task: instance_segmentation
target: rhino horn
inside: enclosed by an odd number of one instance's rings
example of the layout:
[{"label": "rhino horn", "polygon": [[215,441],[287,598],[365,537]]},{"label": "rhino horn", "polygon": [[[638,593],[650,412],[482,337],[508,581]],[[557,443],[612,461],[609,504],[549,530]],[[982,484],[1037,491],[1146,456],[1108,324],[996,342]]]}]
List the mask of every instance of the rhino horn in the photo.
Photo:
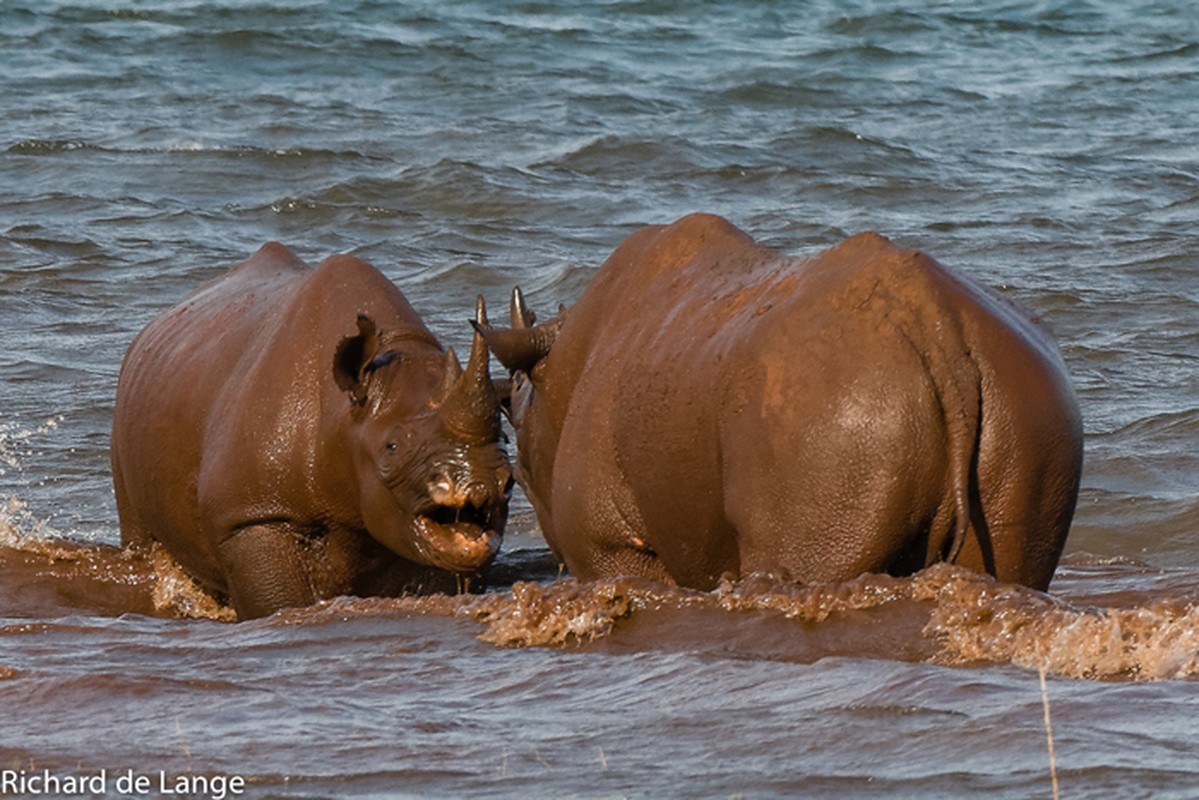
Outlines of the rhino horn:
[{"label": "rhino horn", "polygon": [[530,328],[534,325],[536,318],[535,314],[525,305],[523,294],[518,285],[513,289],[510,306],[510,324],[512,329],[520,330]]},{"label": "rhino horn", "polygon": [[503,366],[511,372],[528,372],[549,353],[561,325],[561,317],[539,325],[534,325],[535,315],[525,306],[523,297],[518,286],[513,291],[510,312],[512,327],[506,330],[496,329],[477,321],[473,323],[477,333],[483,335],[487,344]]},{"label": "rhino horn", "polygon": [[447,347],[444,360],[442,385],[435,395],[435,405],[442,406],[450,396],[464,371],[453,347]]},{"label": "rhino horn", "polygon": [[488,344],[478,329],[487,327],[486,308],[481,295],[476,301],[476,316],[472,323],[476,328],[470,356],[465,369],[461,368],[451,349],[447,350],[446,391],[441,407],[442,421],[452,433],[470,443],[482,444],[496,441],[500,435],[499,414],[499,398],[490,377]]}]

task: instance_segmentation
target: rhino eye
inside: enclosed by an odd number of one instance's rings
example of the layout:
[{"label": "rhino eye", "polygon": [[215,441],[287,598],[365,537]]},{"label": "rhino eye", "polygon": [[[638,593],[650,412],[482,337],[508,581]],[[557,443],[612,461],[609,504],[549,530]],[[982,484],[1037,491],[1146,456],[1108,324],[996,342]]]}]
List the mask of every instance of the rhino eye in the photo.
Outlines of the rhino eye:
[{"label": "rhino eye", "polygon": [[385,445],[385,449],[390,452],[393,452],[397,450],[397,444],[394,442],[387,442]]}]

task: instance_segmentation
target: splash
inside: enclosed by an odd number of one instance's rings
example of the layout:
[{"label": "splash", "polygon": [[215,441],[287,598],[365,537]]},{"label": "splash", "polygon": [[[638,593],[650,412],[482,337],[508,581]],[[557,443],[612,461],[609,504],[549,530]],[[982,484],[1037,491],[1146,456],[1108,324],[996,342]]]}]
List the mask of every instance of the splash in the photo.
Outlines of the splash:
[{"label": "splash", "polygon": [[49,530],[47,522],[36,518],[25,503],[15,496],[9,496],[0,507],[0,546],[52,556],[58,552],[53,534]]},{"label": "splash", "polygon": [[0,615],[14,617],[58,616],[82,611],[103,613],[146,612],[148,608],[143,596],[144,571],[137,558],[116,548],[71,541],[54,535],[45,522],[35,518],[17,498],[9,498],[0,508]]},{"label": "splash", "polygon": [[738,581],[724,581],[716,590],[706,593],[666,585],[635,577],[587,582],[567,578],[545,583],[517,582],[507,591],[434,600],[430,598],[409,598],[398,601],[409,611],[424,613],[446,613],[475,620],[485,627],[479,639],[504,647],[573,646],[594,642],[609,635],[624,621],[633,627],[647,615],[669,615],[683,610],[710,617],[712,634],[719,637],[722,625],[737,626],[739,615],[764,612],[791,622],[820,623],[845,612],[874,609],[916,596],[927,598],[928,592],[915,586],[911,580],[871,574],[842,584],[800,586],[757,575]]},{"label": "splash", "polygon": [[18,535],[12,523],[12,517],[19,509],[18,501],[14,498],[9,498],[0,509],[0,545],[9,546],[13,546],[18,540]]},{"label": "splash", "polygon": [[460,612],[484,624],[487,628],[480,636],[481,640],[497,645],[513,647],[542,646],[559,646],[597,639],[610,633],[614,625],[660,593],[633,580],[619,580],[587,584],[568,578],[545,586],[528,582],[515,582],[510,592],[483,595],[465,604]]},{"label": "splash", "polygon": [[0,507],[0,604],[0,616],[50,616],[81,611],[104,614],[140,613],[154,616],[234,620],[234,612],[204,591],[157,545],[147,550],[130,550],[92,542],[76,541],[56,534],[44,520],[38,520],[20,500],[11,496]]},{"label": "splash", "polygon": [[1152,598],[1128,607],[1077,607],[1062,599],[1021,587],[997,583],[983,576],[961,570],[934,567],[917,578],[936,600],[925,634],[939,640],[942,648],[936,660],[950,665],[977,662],[1009,663],[1066,677],[1108,680],[1157,680],[1189,678],[1199,675],[1199,610],[1183,598],[1168,596]]},{"label": "splash", "polygon": [[[1137,568],[1138,591],[1121,591],[1119,568],[1106,566],[1087,586],[1075,576],[1066,582],[1083,601],[1002,583],[968,570],[940,563],[905,579],[873,574],[836,584],[797,585],[758,575],[723,582],[711,592],[697,592],[633,577],[585,583],[572,578],[528,580],[527,572],[514,576],[508,587],[484,593],[356,600],[344,598],[278,615],[286,624],[303,624],[326,614],[380,613],[453,617],[479,623],[481,640],[500,647],[617,647],[624,650],[675,648],[702,649],[744,657],[809,662],[832,655],[931,662],[951,666],[1007,664],[1070,678],[1117,681],[1148,681],[1199,678],[1199,587],[1168,580],[1147,590],[1144,568]],[[159,616],[233,621],[236,614],[192,580],[160,546],[139,552],[57,538],[14,497],[0,508],[0,616],[39,616],[83,610],[101,614],[134,612]]]},{"label": "splash", "polygon": [[23,428],[11,422],[0,422],[0,476],[8,475],[8,470],[21,470],[21,460],[33,454],[29,447],[29,441],[37,436],[48,434],[55,430],[64,418],[61,414],[47,420],[33,429]]},{"label": "splash", "polygon": [[164,548],[154,542],[147,557],[150,568],[151,597],[155,611],[161,615],[233,622],[237,619],[235,609],[222,603],[205,590],[183,570]]},{"label": "splash", "polygon": [[[598,642],[620,631],[635,647],[700,647],[706,642],[735,642],[743,656],[811,660],[834,654],[925,660],[946,665],[1008,664],[1070,678],[1124,681],[1180,679],[1199,676],[1199,608],[1175,595],[1140,600],[1127,607],[1076,606],[1061,597],[1010,584],[958,567],[940,563],[906,579],[874,574],[837,584],[795,585],[760,576],[724,582],[713,592],[697,592],[630,578],[585,583],[569,578],[546,583],[516,582],[510,590],[485,594],[386,600],[392,610],[469,618],[484,626],[479,639],[503,647],[576,647]],[[923,643],[903,644],[902,637],[923,638]],[[678,629],[688,624],[692,633],[679,635]],[[779,640],[794,639],[790,649]],[[746,625],[752,616],[757,627]]]},{"label": "splash", "polygon": [[803,585],[786,583],[767,576],[752,575],[740,581],[722,581],[715,594],[718,605],[727,611],[770,611],[778,613],[788,619],[810,622],[823,622],[835,613],[876,608],[900,600],[927,599],[909,580],[883,575],[868,574],[844,583]]}]

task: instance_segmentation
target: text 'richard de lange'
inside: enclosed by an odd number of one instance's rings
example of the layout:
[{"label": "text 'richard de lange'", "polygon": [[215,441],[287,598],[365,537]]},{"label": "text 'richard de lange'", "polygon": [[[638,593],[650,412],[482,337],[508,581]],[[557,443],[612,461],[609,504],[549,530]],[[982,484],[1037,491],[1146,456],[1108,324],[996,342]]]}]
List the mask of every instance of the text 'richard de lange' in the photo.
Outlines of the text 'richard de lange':
[{"label": "text 'richard de lange'", "polygon": [[169,796],[223,800],[244,794],[246,782],[242,776],[185,774],[171,775],[163,771],[140,774],[130,770],[111,771],[102,769],[95,772],[70,774],[46,770],[7,770],[0,770],[0,796],[13,795],[59,797],[74,796]]}]

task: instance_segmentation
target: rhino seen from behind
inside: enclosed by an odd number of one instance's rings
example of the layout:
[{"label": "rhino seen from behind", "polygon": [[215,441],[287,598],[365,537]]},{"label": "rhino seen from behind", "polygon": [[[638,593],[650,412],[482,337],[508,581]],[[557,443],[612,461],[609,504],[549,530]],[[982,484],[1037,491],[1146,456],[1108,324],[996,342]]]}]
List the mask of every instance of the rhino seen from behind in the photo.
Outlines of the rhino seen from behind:
[{"label": "rhino seen from behind", "polygon": [[701,589],[713,588],[725,574],[767,573],[801,582],[841,581],[870,571],[905,575],[943,559],[1038,589],[1048,586],[1062,551],[1076,502],[1082,459],[1081,416],[1059,352],[1050,335],[1016,306],[922,254],[899,248],[875,233],[859,234],[811,258],[792,258],[762,247],[720,217],[693,214],[670,225],[645,227],[627,238],[606,261],[575,304],[539,326],[514,291],[510,330],[476,325],[512,376],[509,413],[517,432],[517,476],[534,507],[547,543],[570,571],[582,580],[633,574]]}]

